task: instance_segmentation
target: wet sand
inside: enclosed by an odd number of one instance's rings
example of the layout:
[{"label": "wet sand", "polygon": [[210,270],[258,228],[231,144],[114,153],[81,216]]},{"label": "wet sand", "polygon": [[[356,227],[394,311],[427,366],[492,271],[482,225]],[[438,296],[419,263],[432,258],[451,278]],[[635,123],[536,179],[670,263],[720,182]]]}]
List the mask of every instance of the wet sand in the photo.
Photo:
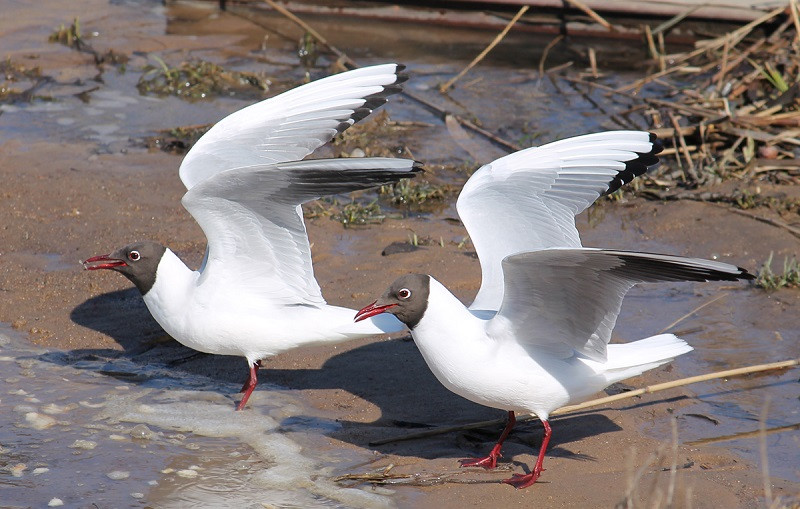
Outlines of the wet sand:
[{"label": "wet sand", "polygon": [[[445,476],[477,484],[450,483],[427,487],[393,487],[392,500],[400,507],[473,507],[484,506],[608,507],[624,501],[630,487],[635,486],[632,498],[644,507],[663,505],[670,483],[671,446],[670,417],[679,416],[679,443],[688,435],[716,436],[717,431],[692,423],[691,408],[707,414],[702,395],[730,389],[746,396],[748,387],[797,379],[795,373],[731,381],[648,396],[578,415],[553,420],[553,437],[542,477],[534,487],[519,491],[496,482],[533,466],[542,428],[534,424],[520,425],[505,444],[503,471],[458,470],[457,459],[488,452],[501,429],[455,433],[370,448],[369,442],[426,426],[449,425],[502,417],[502,412],[474,405],[446,391],[432,376],[412,342],[400,335],[291,351],[266,361],[260,379],[301,393],[322,416],[342,425],[306,446],[332,450],[374,451],[372,463],[345,467],[338,474],[357,473],[393,465],[393,473],[420,473],[423,479]],[[115,355],[119,351],[141,361],[172,361],[192,354],[168,339],[150,317],[136,291],[119,274],[82,272],[78,261],[136,240],[153,239],[168,245],[191,265],[198,264],[206,243],[201,231],[180,204],[183,188],[176,175],[180,157],[133,146],[99,150],[97,141],[63,137],[6,140],[0,144],[0,176],[4,182],[0,207],[4,223],[0,233],[0,320],[13,326],[35,344],[79,354]],[[456,245],[466,234],[448,207],[438,214],[387,220],[383,224],[349,229],[324,216],[308,221],[317,278],[329,303],[358,308],[371,301],[394,277],[413,270],[431,273],[467,302],[481,281],[478,263],[468,248]],[[745,358],[733,348],[697,354],[698,360],[681,360],[625,382],[636,387],[723,368],[798,357],[797,292],[764,293],[744,286],[727,288],[713,285],[669,285],[664,289],[632,292],[615,336],[627,340],[650,335],[724,290],[731,295],[681,324],[693,344],[693,334],[736,338],[760,335],[773,346],[760,349],[761,358]],[[660,203],[635,199],[624,203],[607,202],[579,222],[585,245],[647,250],[720,259],[755,270],[773,250],[777,261],[797,250],[797,239],[779,229],[701,202]],[[721,445],[677,446],[674,506],[678,507],[755,507],[761,502],[764,480],[757,462]],[[466,155],[454,147],[442,125],[434,124],[403,140],[419,160],[455,163]],[[204,356],[179,363],[174,368],[234,383],[245,377],[243,359]],[[38,51],[44,68],[64,73],[82,57],[61,48],[30,44],[15,45],[15,56]],[[410,232],[445,241],[414,252],[381,256],[384,246],[407,239]],[[800,483],[788,476],[771,478],[774,496],[797,495]],[[93,21],[111,31],[116,8],[96,1],[98,11],[109,11]],[[732,420],[726,423],[739,431],[755,429],[758,423]],[[440,140],[452,148],[437,152],[430,140]],[[798,451],[797,441],[787,440],[786,447]],[[782,342],[764,331],[779,331]],[[765,192],[786,192],[764,185]]]}]

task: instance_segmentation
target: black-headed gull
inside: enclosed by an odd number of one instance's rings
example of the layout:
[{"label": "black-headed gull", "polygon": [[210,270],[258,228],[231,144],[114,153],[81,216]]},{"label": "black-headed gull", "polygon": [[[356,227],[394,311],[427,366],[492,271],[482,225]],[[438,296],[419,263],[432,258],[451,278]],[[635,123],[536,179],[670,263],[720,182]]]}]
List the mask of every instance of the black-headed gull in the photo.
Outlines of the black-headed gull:
[{"label": "black-headed gull", "polygon": [[728,281],[753,278],[743,269],[724,263],[693,258],[582,247],[573,217],[601,195],[614,190],[657,162],[655,138],[644,132],[608,132],[572,138],[511,154],[480,168],[465,185],[458,200],[458,211],[479,255],[483,280],[473,304],[468,308],[430,275],[408,275],[397,279],[379,299],[357,312],[356,321],[390,312],[407,325],[423,357],[439,381],[456,394],[483,405],[508,411],[508,424],[488,457],[462,460],[462,466],[495,467],[503,443],[515,423],[515,413],[535,414],[542,422],[545,431],[535,467],[528,475],[516,475],[504,481],[520,489],[531,485],[538,479],[551,433],[548,416],[555,409],[584,399],[613,383],[656,367],[693,348],[672,334],[662,334],[626,344],[608,344],[625,294],[635,283],[669,281]]},{"label": "black-headed gull", "polygon": [[111,254],[93,257],[83,262],[86,270],[112,269],[125,275],[140,291],[151,314],[167,333],[184,345],[202,352],[246,357],[250,372],[237,410],[243,409],[257,382],[257,372],[261,359],[298,346],[340,341],[400,330],[403,325],[394,319],[354,325],[352,317],[355,310],[326,304],[313,272],[311,253],[300,204],[323,196],[354,191],[415,176],[420,166],[412,160],[385,158],[363,158],[300,160],[385,102],[387,96],[397,92],[405,78],[400,65],[385,64],[337,74],[294,89],[231,114],[212,127],[187,153],[178,172],[187,190],[181,202],[203,229],[209,244],[199,271],[190,269],[170,249],[153,242],[133,243]]}]

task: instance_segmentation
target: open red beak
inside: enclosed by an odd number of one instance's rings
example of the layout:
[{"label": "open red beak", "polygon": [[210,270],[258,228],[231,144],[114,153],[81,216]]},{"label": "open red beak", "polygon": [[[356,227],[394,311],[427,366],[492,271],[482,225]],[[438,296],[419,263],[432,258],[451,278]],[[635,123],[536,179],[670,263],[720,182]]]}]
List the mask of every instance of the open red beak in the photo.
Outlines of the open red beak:
[{"label": "open red beak", "polygon": [[106,255],[101,255],[92,257],[84,261],[83,264],[85,270],[111,269],[120,266],[125,266],[128,264],[123,260],[112,258],[109,253]]},{"label": "open red beak", "polygon": [[376,301],[372,303],[358,311],[355,317],[354,321],[357,322],[376,315],[383,313],[390,308],[397,306],[397,304],[391,304],[379,306]]}]

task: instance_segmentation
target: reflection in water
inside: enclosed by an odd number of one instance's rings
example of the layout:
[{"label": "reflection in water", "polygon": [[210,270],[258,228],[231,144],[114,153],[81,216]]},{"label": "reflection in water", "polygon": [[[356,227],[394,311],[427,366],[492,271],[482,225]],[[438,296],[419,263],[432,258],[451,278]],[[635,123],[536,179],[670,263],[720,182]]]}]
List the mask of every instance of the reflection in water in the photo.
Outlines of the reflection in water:
[{"label": "reflection in water", "polygon": [[224,396],[231,388],[203,377],[169,371],[162,367],[138,365],[125,360],[85,359],[74,365],[65,365],[62,353],[34,350],[0,331],[0,373],[4,389],[0,396],[4,410],[0,415],[0,483],[3,506],[44,507],[56,498],[68,506],[135,507],[148,505],[162,507],[261,507],[265,504],[280,507],[390,507],[389,498],[357,489],[342,488],[331,482],[333,458],[316,449],[310,455],[297,440],[310,430],[317,432],[325,425],[307,417],[293,417],[303,413],[303,402],[292,394],[276,390],[260,391],[258,408],[235,413],[230,400]]}]

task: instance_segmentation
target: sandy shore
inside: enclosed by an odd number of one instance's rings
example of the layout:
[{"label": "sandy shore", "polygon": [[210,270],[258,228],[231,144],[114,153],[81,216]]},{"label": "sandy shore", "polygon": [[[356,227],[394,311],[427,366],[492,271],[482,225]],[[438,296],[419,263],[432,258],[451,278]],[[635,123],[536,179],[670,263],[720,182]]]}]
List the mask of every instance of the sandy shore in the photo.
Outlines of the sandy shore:
[{"label": "sandy shore", "polygon": [[[459,470],[457,459],[487,453],[501,429],[452,433],[427,439],[370,447],[369,442],[427,426],[449,425],[502,417],[504,413],[474,405],[446,391],[432,376],[412,342],[399,336],[290,351],[266,362],[260,378],[302,393],[323,417],[339,420],[342,428],[316,442],[314,446],[372,451],[374,461],[344,475],[392,466],[395,474],[419,473],[421,482],[443,476],[454,481],[436,486],[394,487],[393,499],[400,507],[613,507],[628,497],[643,507],[663,507],[672,483],[675,507],[756,507],[761,503],[764,481],[758,465],[724,447],[679,445],[673,456],[669,419],[677,415],[681,426],[693,427],[681,410],[698,404],[697,393],[688,388],[553,420],[553,436],[541,480],[532,488],[518,491],[497,481],[533,466],[542,430],[536,423],[521,425],[506,442],[502,471]],[[38,345],[75,352],[124,353],[143,362],[176,360],[192,353],[175,345],[150,317],[137,292],[118,273],[84,273],[78,261],[113,250],[134,240],[151,239],[167,244],[191,265],[198,264],[206,243],[201,231],[179,203],[184,190],[176,175],[180,157],[137,148],[98,151],[96,144],[71,138],[27,141],[19,137],[0,143],[0,218],[0,322],[8,323]],[[317,277],[328,302],[357,308],[369,303],[396,276],[414,270],[433,274],[466,301],[480,285],[479,264],[469,249],[457,245],[466,234],[459,222],[444,220],[452,211],[436,215],[387,221],[379,225],[349,230],[325,216],[308,221]],[[660,203],[637,200],[601,205],[591,219],[582,218],[579,225],[587,245],[657,251],[721,259],[755,270],[773,250],[778,260],[797,250],[797,240],[779,229],[710,204],[691,202]],[[786,341],[760,359],[745,359],[733,352],[720,351],[717,368],[796,357],[798,292],[783,291],[768,296],[745,288],[731,288],[726,302],[710,308],[710,321],[689,324],[737,337],[731,329],[784,331]],[[18,26],[38,30],[38,39],[20,29],[11,50],[22,59],[38,51],[37,63],[62,81],[91,79],[84,56],[41,42],[46,31],[33,16],[20,16]],[[673,290],[683,301],[634,303],[625,339],[654,333],[718,292],[691,285]],[[235,383],[244,377],[243,359],[205,356],[182,362],[176,368]],[[234,53],[228,43],[243,41],[229,34],[209,41],[178,34],[128,37],[131,47],[147,52],[163,47],[216,45]],[[407,240],[410,232],[444,241],[444,246],[433,245],[414,252],[381,256],[386,245]],[[130,29],[112,15],[122,7],[87,1],[83,7],[98,9],[93,22],[109,31]],[[626,382],[635,387],[699,373],[667,366]],[[414,150],[418,159],[455,157],[435,152],[429,141],[443,132],[439,124],[415,135],[424,149]],[[776,497],[800,493],[800,483],[771,479]],[[222,26],[235,33],[237,23],[227,18]],[[674,461],[679,468],[673,484],[669,467]],[[778,217],[773,210],[758,210],[759,215]],[[764,185],[764,192],[786,192]],[[63,12],[62,21],[79,12]],[[6,21],[6,37],[15,36]],[[415,148],[414,138],[403,142]]]},{"label": "sandy shore", "polygon": [[[183,190],[174,172],[161,169],[176,166],[179,158],[156,152],[96,156],[87,145],[45,143],[28,146],[11,141],[0,146],[0,171],[6,184],[0,208],[7,221],[0,233],[4,299],[0,300],[0,321],[11,323],[37,344],[78,352],[123,349],[134,355],[156,344],[164,356],[188,355],[168,344],[136,293],[123,278],[113,273],[84,273],[77,261],[135,239],[150,238],[169,243],[190,262],[199,260],[204,244],[202,234],[178,202]],[[691,389],[641,399],[553,422],[554,434],[542,480],[532,489],[517,491],[495,481],[532,466],[542,429],[536,424],[521,425],[504,448],[505,468],[502,472],[458,471],[456,459],[487,451],[501,429],[453,433],[422,440],[396,443],[375,448],[375,460],[364,471],[396,464],[393,473],[421,473],[423,478],[450,475],[480,483],[397,488],[396,500],[403,507],[475,507],[488,503],[510,507],[535,503],[555,507],[611,506],[624,499],[634,471],[641,475],[634,496],[643,503],[665,495],[671,478],[666,468],[672,463],[669,433],[657,439],[642,433],[655,422],[668,431],[669,416],[692,399]],[[329,436],[328,447],[367,448],[370,441],[400,434],[418,425],[445,425],[502,417],[501,413],[472,404],[447,392],[431,375],[411,341],[376,338],[332,346],[301,349],[268,360],[261,378],[302,392],[322,414],[341,421],[343,428]],[[448,238],[459,235],[459,225],[419,219],[393,220],[365,229],[346,229],[327,217],[309,221],[309,232],[314,243],[316,271],[328,300],[357,308],[397,275],[419,266],[443,279],[465,299],[478,287],[478,262],[457,246],[434,247],[407,254],[381,256],[382,247],[407,237],[409,227],[419,234]],[[758,467],[721,448],[679,446],[676,504],[695,507],[752,507],[757,505],[763,485]],[[231,381],[239,381],[245,372],[242,359],[207,357],[181,364],[180,368]],[[635,386],[672,379],[676,374],[668,366],[627,382]],[[775,493],[791,493],[798,485],[775,480]],[[628,217],[653,205],[645,203],[619,210]],[[659,213],[679,218],[682,212],[659,207]],[[733,230],[743,227],[741,219],[724,226]],[[636,222],[645,232],[654,222]],[[780,296],[794,304],[794,295]],[[603,232],[590,229],[590,238]]]}]

